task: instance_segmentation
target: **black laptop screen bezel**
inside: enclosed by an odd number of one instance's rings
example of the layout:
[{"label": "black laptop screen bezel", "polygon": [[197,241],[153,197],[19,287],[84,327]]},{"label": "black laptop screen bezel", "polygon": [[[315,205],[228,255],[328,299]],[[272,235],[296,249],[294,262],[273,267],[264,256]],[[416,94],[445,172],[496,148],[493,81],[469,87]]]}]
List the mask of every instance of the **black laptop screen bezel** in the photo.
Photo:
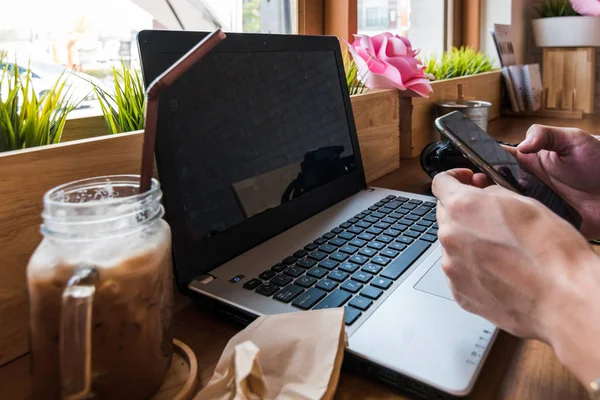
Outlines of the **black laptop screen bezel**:
[{"label": "black laptop screen bezel", "polygon": [[[172,232],[175,273],[178,289],[185,293],[188,285],[194,278],[208,273],[220,265],[318,213],[367,188],[351,103],[345,79],[344,67],[338,38],[330,36],[315,36],[227,33],[227,38],[216,47],[213,52],[229,53],[236,52],[292,52],[323,51],[332,52],[336,60],[353,150],[356,160],[356,170],[330,183],[305,194],[266,213],[256,215],[222,232],[207,243],[197,243],[187,234],[181,189],[177,187],[176,173],[168,148],[169,127],[161,124],[160,115],[168,111],[160,105],[155,156],[163,193],[163,202]],[[143,78],[146,86],[162,73],[160,59],[165,54],[184,54],[206,36],[207,32],[145,30],[138,33],[138,42],[143,71]],[[306,244],[317,238],[306,238]],[[267,270],[272,265],[264,265]]]}]

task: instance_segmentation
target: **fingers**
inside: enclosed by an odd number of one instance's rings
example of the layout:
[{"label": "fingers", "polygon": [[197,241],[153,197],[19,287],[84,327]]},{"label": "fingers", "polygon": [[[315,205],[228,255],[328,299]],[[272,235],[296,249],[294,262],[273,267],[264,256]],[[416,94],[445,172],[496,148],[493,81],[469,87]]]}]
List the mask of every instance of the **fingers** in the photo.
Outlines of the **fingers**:
[{"label": "fingers", "polygon": [[477,173],[472,176],[471,183],[471,185],[482,189],[495,184],[488,176],[482,173]]},{"label": "fingers", "polygon": [[518,151],[516,147],[511,146],[501,145],[502,149],[503,148],[510,154],[514,157],[516,158],[518,154]]},{"label": "fingers", "polygon": [[573,140],[572,136],[575,130],[571,128],[565,128],[540,125],[535,124],[531,126],[527,132],[527,137],[517,148],[518,151],[525,154],[534,153],[544,150],[552,151],[564,155],[568,154],[568,153],[572,147]]},{"label": "fingers", "polygon": [[461,168],[458,168],[447,171],[447,174],[451,176],[463,184],[470,184],[471,180],[471,179],[474,174],[470,169]]},{"label": "fingers", "polygon": [[432,191],[434,195],[439,201],[443,203],[444,199],[448,199],[449,196],[463,192],[469,189],[472,181],[473,173],[470,169],[455,169],[440,173],[435,176],[432,183]]}]

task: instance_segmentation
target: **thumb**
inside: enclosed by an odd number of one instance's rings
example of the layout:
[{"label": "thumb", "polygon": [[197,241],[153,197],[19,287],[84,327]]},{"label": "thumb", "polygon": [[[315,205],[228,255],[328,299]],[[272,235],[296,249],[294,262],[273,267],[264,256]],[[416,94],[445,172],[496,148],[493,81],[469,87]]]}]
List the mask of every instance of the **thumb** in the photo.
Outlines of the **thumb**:
[{"label": "thumb", "polygon": [[573,146],[573,134],[576,129],[538,125],[536,124],[531,126],[527,132],[526,139],[518,145],[517,150],[523,154],[536,153],[542,150],[554,151],[560,155],[567,155]]},{"label": "thumb", "polygon": [[474,174],[470,169],[454,169],[437,174],[434,178],[432,184],[432,191],[435,197],[443,203],[445,199],[455,194],[464,192],[469,190],[471,181]]}]

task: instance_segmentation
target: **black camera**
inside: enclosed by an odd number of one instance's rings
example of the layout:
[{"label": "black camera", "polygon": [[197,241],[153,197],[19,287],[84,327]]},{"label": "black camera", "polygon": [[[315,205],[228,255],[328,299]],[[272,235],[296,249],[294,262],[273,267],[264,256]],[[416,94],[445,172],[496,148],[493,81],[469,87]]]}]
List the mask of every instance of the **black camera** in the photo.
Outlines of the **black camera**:
[{"label": "black camera", "polygon": [[[421,153],[420,158],[421,168],[432,178],[439,173],[445,171],[456,168],[466,168],[476,172],[481,172],[478,168],[459,151],[453,146],[451,142],[444,138],[441,141],[433,142],[426,146]],[[515,147],[515,145],[497,141],[500,144],[508,146]]]}]

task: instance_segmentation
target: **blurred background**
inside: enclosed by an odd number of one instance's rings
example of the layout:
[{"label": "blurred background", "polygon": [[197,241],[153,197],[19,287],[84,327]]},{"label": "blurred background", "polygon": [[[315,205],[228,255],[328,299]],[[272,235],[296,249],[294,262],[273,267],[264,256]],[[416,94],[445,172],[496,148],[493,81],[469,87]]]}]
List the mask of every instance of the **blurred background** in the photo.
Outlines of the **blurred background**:
[{"label": "blurred background", "polygon": [[[6,51],[5,62],[16,62],[21,70],[25,72],[29,64],[36,91],[41,92],[47,89],[65,69],[73,70],[85,79],[70,79],[75,95],[86,97],[72,116],[99,115],[100,111],[93,94],[87,95],[92,89],[88,81],[93,81],[109,91],[113,86],[112,66],[120,67],[122,62],[136,70],[140,68],[136,37],[137,32],[144,29],[213,30],[218,27],[231,32],[296,33],[296,0],[26,0],[14,1],[2,0],[0,7],[0,50]],[[371,35],[387,31],[407,36],[426,54],[444,51],[445,8],[443,0],[358,0],[358,32]]]},{"label": "blurred background", "polygon": [[49,88],[65,69],[73,71],[85,79],[70,79],[70,84],[76,97],[86,97],[72,116],[100,115],[100,110],[93,93],[88,94],[93,87],[85,80],[93,81],[109,91],[113,86],[113,66],[120,68],[122,62],[135,69],[140,70],[139,57],[136,42],[136,33],[144,29],[165,29],[210,30],[220,27],[226,31],[292,33],[295,29],[295,1],[285,0],[80,0],[24,0],[7,2],[3,0],[0,6],[0,48],[6,55],[4,62],[16,63],[21,73],[30,68],[35,90],[40,93]]}]

